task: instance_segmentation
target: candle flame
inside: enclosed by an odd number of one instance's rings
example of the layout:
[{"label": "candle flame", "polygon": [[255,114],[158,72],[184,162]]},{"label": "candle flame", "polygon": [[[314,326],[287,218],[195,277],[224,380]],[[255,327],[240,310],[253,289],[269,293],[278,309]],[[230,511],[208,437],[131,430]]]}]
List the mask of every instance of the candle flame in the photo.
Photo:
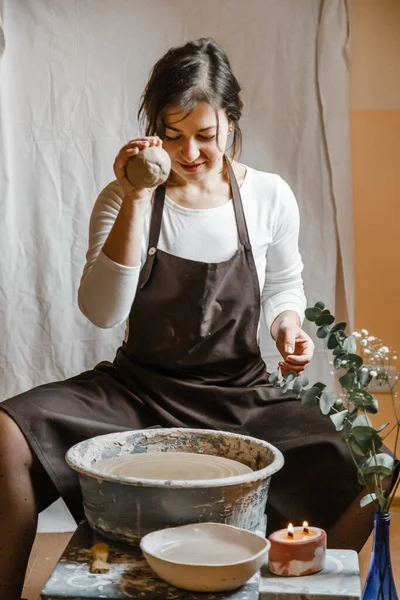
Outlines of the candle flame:
[{"label": "candle flame", "polygon": [[309,525],[307,521],[304,521],[303,524],[303,531],[304,533],[308,533],[309,531],[308,526],[309,528]]},{"label": "candle flame", "polygon": [[293,538],[294,532],[293,524],[291,523],[289,523],[288,528],[288,537],[289,537]]}]

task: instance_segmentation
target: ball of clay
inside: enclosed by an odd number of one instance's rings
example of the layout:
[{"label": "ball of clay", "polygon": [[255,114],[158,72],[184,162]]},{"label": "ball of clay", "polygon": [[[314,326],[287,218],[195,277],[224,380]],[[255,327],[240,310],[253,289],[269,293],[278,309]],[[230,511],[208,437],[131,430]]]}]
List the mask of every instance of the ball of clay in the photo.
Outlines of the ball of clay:
[{"label": "ball of clay", "polygon": [[162,148],[158,146],[152,146],[142,150],[135,156],[129,159],[126,166],[126,175],[131,184],[139,189],[157,187],[166,181],[169,175],[171,168],[171,161],[167,152]]}]

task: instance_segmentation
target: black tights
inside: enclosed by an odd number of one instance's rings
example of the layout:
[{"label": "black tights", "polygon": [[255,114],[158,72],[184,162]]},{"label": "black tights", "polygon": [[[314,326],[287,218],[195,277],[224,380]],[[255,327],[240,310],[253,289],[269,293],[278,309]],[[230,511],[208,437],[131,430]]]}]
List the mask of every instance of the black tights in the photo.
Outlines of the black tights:
[{"label": "black tights", "polygon": [[58,492],[51,480],[33,453],[25,437],[18,426],[9,415],[0,409],[0,600],[20,600],[28,561],[36,533],[38,514],[59,498]]}]

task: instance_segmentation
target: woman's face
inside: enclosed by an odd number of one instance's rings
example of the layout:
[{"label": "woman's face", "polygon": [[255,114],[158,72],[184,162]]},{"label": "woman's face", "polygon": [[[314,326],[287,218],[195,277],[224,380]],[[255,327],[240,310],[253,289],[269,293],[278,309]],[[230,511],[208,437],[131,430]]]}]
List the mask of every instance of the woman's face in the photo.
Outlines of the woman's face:
[{"label": "woman's face", "polygon": [[178,107],[172,107],[167,110],[165,117],[165,136],[163,140],[163,147],[168,153],[170,157],[174,174],[188,183],[199,181],[205,178],[212,172],[220,171],[222,167],[222,159],[227,143],[229,121],[223,108],[218,111],[219,121],[219,149],[216,138],[217,128],[217,119],[213,108],[207,102],[200,102],[187,117]]}]

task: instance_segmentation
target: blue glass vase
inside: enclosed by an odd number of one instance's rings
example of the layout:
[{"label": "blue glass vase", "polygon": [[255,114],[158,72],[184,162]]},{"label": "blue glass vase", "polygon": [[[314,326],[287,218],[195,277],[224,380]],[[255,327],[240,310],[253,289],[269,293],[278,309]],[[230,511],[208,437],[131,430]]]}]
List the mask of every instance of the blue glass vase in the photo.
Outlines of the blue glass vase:
[{"label": "blue glass vase", "polygon": [[395,583],[393,578],[390,554],[390,538],[389,534],[390,520],[390,513],[376,513],[374,520],[374,535],[372,555],[368,574],[362,596],[362,600],[398,600],[398,596],[396,592]]}]

